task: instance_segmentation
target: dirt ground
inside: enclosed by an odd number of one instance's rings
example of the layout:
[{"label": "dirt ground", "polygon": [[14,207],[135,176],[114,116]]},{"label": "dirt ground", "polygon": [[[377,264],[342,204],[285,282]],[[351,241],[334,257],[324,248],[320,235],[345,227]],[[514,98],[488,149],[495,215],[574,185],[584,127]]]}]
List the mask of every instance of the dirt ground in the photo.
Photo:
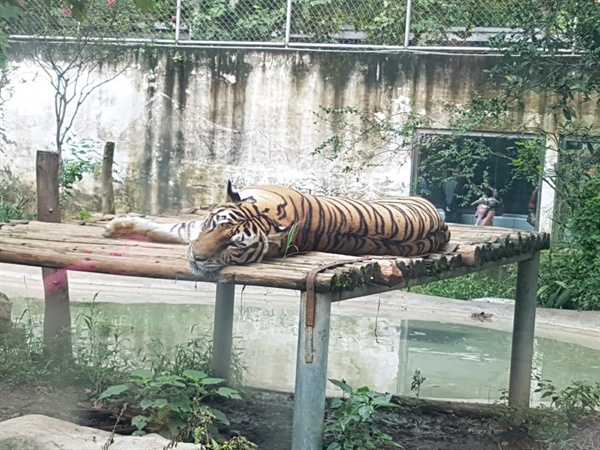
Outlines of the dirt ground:
[{"label": "dirt ground", "polygon": [[[520,432],[505,432],[493,419],[476,417],[472,414],[453,414],[437,411],[425,412],[415,408],[411,410],[402,410],[385,413],[379,426],[407,450],[521,450],[546,448]],[[0,383],[0,421],[26,414],[43,414],[84,425],[111,431],[115,425],[115,411],[94,409],[84,389],[72,387],[58,390],[49,388],[29,390]],[[219,409],[225,413],[232,425],[223,431],[226,436],[241,435],[257,443],[260,450],[286,450],[290,448],[293,407],[293,396],[286,394],[258,391],[251,391],[241,407],[239,402],[218,405]],[[600,421],[590,425],[565,448],[576,450],[600,450]],[[116,433],[129,434],[134,430],[126,419],[116,426]],[[329,413],[325,421],[332,420]],[[330,442],[326,436],[325,447]]]}]

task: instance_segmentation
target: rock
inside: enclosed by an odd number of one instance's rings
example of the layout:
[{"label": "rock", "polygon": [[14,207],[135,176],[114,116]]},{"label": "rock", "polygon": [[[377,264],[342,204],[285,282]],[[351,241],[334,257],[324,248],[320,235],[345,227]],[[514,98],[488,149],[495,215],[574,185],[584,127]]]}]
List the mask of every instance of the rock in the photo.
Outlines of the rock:
[{"label": "rock", "polygon": [[9,298],[5,294],[0,292],[0,333],[8,333],[12,329],[11,312],[12,308],[12,304]]},{"label": "rock", "polygon": [[[109,445],[105,445],[109,440],[112,433],[78,425],[72,423],[42,415],[27,415],[0,422],[0,450],[152,450],[163,450],[170,441],[157,434],[150,434],[143,436],[128,436],[114,435],[114,442]],[[175,449],[180,450],[199,450],[203,448],[199,444],[178,443]]]}]

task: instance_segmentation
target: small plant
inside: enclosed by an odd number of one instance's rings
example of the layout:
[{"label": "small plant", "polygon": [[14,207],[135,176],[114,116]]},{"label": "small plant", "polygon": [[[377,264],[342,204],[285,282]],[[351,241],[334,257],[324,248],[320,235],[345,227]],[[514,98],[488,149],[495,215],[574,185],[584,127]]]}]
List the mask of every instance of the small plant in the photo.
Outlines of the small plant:
[{"label": "small plant", "polygon": [[[597,409],[600,405],[600,383],[588,384],[579,381],[575,381],[564,389],[559,389],[550,381],[537,378],[538,387],[535,392],[541,393],[541,398],[550,400],[550,406],[542,405],[534,409],[524,411],[518,408],[508,407],[500,414],[500,420],[507,429],[521,429],[526,431],[535,439],[544,443],[547,449],[561,448],[562,443],[576,430],[578,423],[587,417],[597,413]],[[501,400],[506,401],[509,393],[503,389]]]},{"label": "small plant", "polygon": [[294,240],[297,232],[298,224],[299,223],[294,223],[290,228],[288,235],[287,234],[286,245],[285,250],[283,258],[284,259],[288,256],[288,252],[293,248],[295,248],[295,253],[299,252],[298,251],[298,247],[294,244]]},{"label": "small plant", "polygon": [[[141,363],[148,367],[156,373],[172,373],[179,374],[188,369],[193,369],[210,373],[212,361],[212,343],[209,336],[205,335],[201,335],[189,339],[186,343],[178,343],[173,346],[166,346],[160,339],[152,339],[147,350],[147,354],[142,359]],[[234,348],[232,352],[231,371],[229,381],[234,385],[238,385],[242,383],[245,369],[241,357],[241,350]],[[190,333],[194,334],[194,328],[193,326]]]},{"label": "small plant", "polygon": [[600,407],[600,383],[598,382],[592,385],[579,381],[573,381],[572,384],[563,389],[559,389],[548,380],[542,380],[537,377],[538,386],[535,392],[540,392],[542,398],[549,398],[552,406],[564,413],[567,420],[567,424],[570,430],[576,422],[583,417],[596,411],[596,408]]},{"label": "small plant", "polygon": [[0,335],[0,379],[9,384],[31,384],[40,385],[41,380],[47,382],[52,373],[52,369],[42,357],[43,348],[42,335],[42,324],[34,319],[31,311],[27,308],[15,322],[9,331]]},{"label": "small plant", "polygon": [[187,440],[196,428],[201,427],[206,419],[206,411],[210,412],[217,420],[225,424],[229,424],[225,415],[219,410],[207,406],[203,403],[210,398],[235,399],[241,399],[238,391],[222,385],[226,380],[210,377],[204,372],[187,369],[180,375],[158,375],[150,370],[133,370],[127,383],[111,386],[101,393],[97,400],[117,400],[121,403],[136,404],[149,414],[132,417],[132,424],[137,428],[136,435],[144,434],[148,430],[176,440]]},{"label": "small plant", "polygon": [[9,222],[12,220],[35,219],[36,197],[34,187],[28,187],[13,178],[9,177],[0,181],[0,222]]},{"label": "small plant", "polygon": [[415,370],[415,373],[413,374],[411,386],[411,391],[415,391],[417,399],[418,398],[420,397],[420,392],[422,384],[426,381],[426,378],[422,376],[419,370]]},{"label": "small plant", "polygon": [[82,207],[80,210],[79,214],[79,218],[82,220],[87,220],[91,218],[92,216],[87,209]]},{"label": "small plant", "polygon": [[252,450],[258,448],[255,444],[243,437],[238,436],[226,441],[221,444],[216,440],[213,437],[211,432],[214,427],[213,423],[216,417],[207,407],[198,412],[199,421],[199,425],[194,431],[194,443],[202,445],[205,450]]},{"label": "small plant", "polygon": [[336,398],[331,400],[329,407],[334,413],[335,418],[334,422],[326,427],[326,433],[333,435],[334,441],[328,446],[326,450],[348,450],[379,449],[385,446],[403,448],[398,444],[392,441],[392,437],[378,429],[373,423],[379,416],[379,408],[399,408],[400,406],[391,402],[392,395],[374,392],[365,387],[354,389],[343,380],[329,379],[332,383],[341,389],[347,397],[346,399]]},{"label": "small plant", "polygon": [[108,385],[121,382],[127,372],[133,368],[133,352],[126,341],[119,332],[113,332],[106,319],[103,311],[96,301],[98,294],[96,292],[92,300],[76,318],[76,323],[83,323],[83,327],[74,337],[73,364],[69,369],[72,378],[86,385],[92,395],[97,395],[105,389]]},{"label": "small plant", "polygon": [[66,142],[69,146],[69,156],[64,156],[60,170],[59,177],[59,184],[63,201],[68,198],[72,197],[72,193],[75,183],[83,180],[84,174],[95,174],[101,167],[99,152],[100,143],[94,139],[85,138],[76,140],[69,138]]}]

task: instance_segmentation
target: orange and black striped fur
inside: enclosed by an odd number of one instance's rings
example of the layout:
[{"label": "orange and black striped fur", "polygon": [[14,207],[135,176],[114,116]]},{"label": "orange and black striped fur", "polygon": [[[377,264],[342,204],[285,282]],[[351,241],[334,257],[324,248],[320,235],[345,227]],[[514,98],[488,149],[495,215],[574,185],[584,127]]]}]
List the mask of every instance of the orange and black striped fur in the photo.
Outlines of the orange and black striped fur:
[{"label": "orange and black striped fur", "polygon": [[334,197],[313,196],[280,186],[261,186],[244,189],[237,194],[228,183],[228,202],[215,205],[206,219],[175,224],[159,224],[144,219],[127,217],[114,219],[103,234],[108,237],[143,235],[154,241],[189,243],[188,256],[191,271],[200,274],[216,271],[226,265],[259,262],[265,257],[274,257],[297,252],[317,251],[353,255],[380,255],[413,256],[431,253],[450,240],[450,231],[432,203],[420,197],[396,197],[367,202]]}]

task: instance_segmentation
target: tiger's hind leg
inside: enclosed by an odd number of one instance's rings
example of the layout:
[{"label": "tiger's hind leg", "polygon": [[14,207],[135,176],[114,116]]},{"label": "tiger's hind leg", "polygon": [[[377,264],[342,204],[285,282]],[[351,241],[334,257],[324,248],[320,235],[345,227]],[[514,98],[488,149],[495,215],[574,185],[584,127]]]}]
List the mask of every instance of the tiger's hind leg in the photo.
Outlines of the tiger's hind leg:
[{"label": "tiger's hind leg", "polygon": [[127,238],[143,240],[162,243],[170,243],[187,244],[198,236],[204,226],[204,220],[197,220],[185,222],[171,223],[159,223],[142,217],[130,216],[116,217],[106,225],[102,235],[107,238]]}]

